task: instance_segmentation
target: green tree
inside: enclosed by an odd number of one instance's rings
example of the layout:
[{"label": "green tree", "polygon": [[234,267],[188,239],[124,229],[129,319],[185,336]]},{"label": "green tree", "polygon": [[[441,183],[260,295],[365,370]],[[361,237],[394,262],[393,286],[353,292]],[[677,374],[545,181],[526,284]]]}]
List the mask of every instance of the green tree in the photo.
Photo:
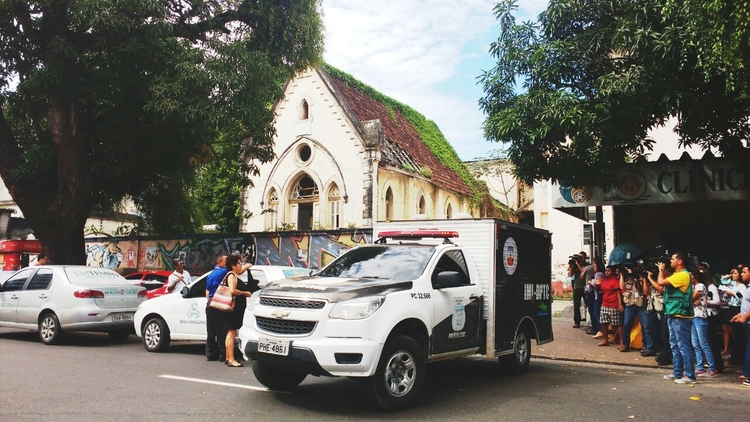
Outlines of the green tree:
[{"label": "green tree", "polygon": [[515,0],[504,0],[496,5],[495,12],[500,24],[500,36],[490,50],[498,65],[480,76],[486,94],[479,104],[487,116],[483,128],[488,139],[505,143],[517,176],[527,182],[550,178],[565,184],[610,186],[613,182],[609,171],[614,166],[643,157],[654,145],[647,132],[657,125],[665,125],[670,117],[678,117],[676,130],[682,144],[716,149],[725,155],[734,156],[747,153],[746,141],[750,132],[747,60],[748,56],[747,7],[727,1],[625,0],[552,0],[537,21],[516,23],[517,6]]},{"label": "green tree", "polygon": [[128,197],[138,206],[150,228],[158,234],[195,230],[194,208],[188,198],[195,192],[196,168],[210,157],[211,145],[222,133],[222,142],[238,144],[239,172],[243,175],[253,171],[250,158],[265,161],[272,159],[272,104],[282,97],[282,83],[297,72],[319,63],[323,40],[318,0],[130,0],[110,1],[88,0],[4,0],[0,4],[0,175],[45,249],[55,263],[84,263],[83,227],[93,207],[109,207]]},{"label": "green tree", "polygon": [[221,142],[221,136],[220,141],[214,144],[210,159],[199,168],[198,175],[199,180],[194,196],[199,205],[198,210],[201,223],[205,225],[216,224],[222,232],[231,233],[239,231],[241,198],[242,190],[252,182],[244,175],[249,171],[242,168],[243,164],[239,152],[238,144],[231,142]]}]

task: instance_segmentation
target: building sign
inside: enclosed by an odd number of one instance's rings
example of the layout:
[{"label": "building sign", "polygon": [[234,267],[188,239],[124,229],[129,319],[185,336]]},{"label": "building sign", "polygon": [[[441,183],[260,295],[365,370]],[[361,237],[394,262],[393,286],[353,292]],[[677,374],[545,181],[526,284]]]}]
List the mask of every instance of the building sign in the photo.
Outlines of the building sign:
[{"label": "building sign", "polygon": [[674,203],[704,201],[730,201],[750,199],[750,180],[747,169],[731,159],[713,159],[661,162],[651,162],[623,167],[617,170],[620,182],[613,190],[605,192],[597,188],[588,187],[574,188],[552,184],[551,198],[553,207],[560,208],[606,205],[624,205]]}]

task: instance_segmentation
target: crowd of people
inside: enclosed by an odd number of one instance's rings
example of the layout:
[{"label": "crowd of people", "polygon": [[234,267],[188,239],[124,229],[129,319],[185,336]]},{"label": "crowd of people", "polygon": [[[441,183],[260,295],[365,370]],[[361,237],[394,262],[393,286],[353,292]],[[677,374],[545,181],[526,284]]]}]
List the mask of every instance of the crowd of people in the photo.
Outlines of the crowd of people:
[{"label": "crowd of people", "polygon": [[586,308],[591,324],[586,332],[599,341],[598,346],[618,345],[620,352],[631,352],[631,333],[637,320],[640,325],[642,343],[641,356],[653,356],[659,365],[673,365],[673,372],[665,377],[679,384],[694,384],[699,376],[712,378],[725,371],[724,356],[728,356],[728,363],[742,366],[742,373],[739,378],[744,386],[750,386],[750,272],[747,264],[741,264],[722,277],[713,277],[708,263],[703,262],[693,268],[691,257],[684,253],[677,252],[656,263],[651,269],[642,261],[631,264],[605,266],[601,259],[595,258],[590,264],[584,251],[570,259],[567,270],[573,285],[574,328],[580,328],[584,316],[581,311],[581,301],[585,301]]}]

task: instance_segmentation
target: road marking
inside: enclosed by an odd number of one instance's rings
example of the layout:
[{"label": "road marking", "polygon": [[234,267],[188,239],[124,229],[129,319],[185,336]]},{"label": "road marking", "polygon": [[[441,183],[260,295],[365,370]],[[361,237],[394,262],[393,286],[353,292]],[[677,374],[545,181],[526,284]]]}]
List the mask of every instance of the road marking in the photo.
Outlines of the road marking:
[{"label": "road marking", "polygon": [[290,392],[278,391],[273,391],[267,388],[241,384],[231,383],[216,381],[194,378],[170,375],[159,375],[158,377],[177,380],[216,385],[228,387],[238,388],[259,391],[279,393],[290,394]]}]

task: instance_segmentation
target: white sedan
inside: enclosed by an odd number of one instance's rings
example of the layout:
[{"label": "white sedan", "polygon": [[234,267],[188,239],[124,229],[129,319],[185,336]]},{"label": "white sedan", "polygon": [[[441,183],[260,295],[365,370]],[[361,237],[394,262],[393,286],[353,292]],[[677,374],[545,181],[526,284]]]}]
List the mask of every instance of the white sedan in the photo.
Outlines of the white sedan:
[{"label": "white sedan", "polygon": [[[206,279],[210,271],[193,281],[179,292],[175,291],[171,293],[151,299],[141,304],[135,314],[134,321],[136,334],[143,338],[144,347],[150,352],[158,352],[165,351],[171,340],[186,340],[205,341],[207,336],[205,311],[207,304],[205,293]],[[306,268],[281,266],[253,265],[249,271],[261,288],[270,281],[285,279],[300,275],[308,275],[311,270]],[[242,274],[240,278],[246,281],[246,275]]]},{"label": "white sedan", "polygon": [[11,275],[0,284],[0,326],[38,331],[41,341],[46,344],[55,344],[61,341],[65,332],[82,331],[107,332],[113,340],[123,340],[129,336],[133,329],[133,316],[137,306],[146,300],[146,289],[133,284],[111,269],[80,266],[48,265],[24,268]]}]

